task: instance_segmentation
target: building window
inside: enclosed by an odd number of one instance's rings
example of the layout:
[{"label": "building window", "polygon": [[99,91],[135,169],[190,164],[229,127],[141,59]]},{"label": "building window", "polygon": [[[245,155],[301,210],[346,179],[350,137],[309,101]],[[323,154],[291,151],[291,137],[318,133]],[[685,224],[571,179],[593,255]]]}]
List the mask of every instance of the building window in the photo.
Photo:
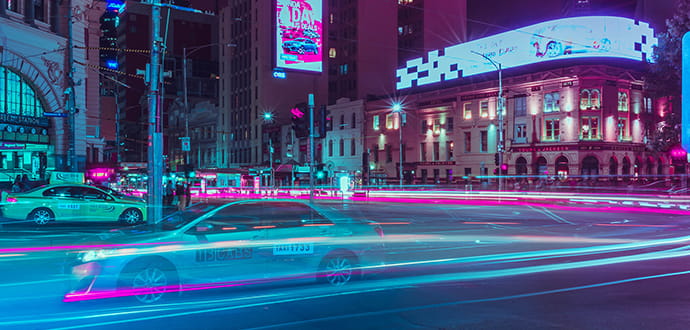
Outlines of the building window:
[{"label": "building window", "polygon": [[356,128],[356,113],[352,113],[351,128]]},{"label": "building window", "polygon": [[480,117],[483,118],[488,118],[489,114],[489,102],[487,101],[481,101],[480,104]]},{"label": "building window", "polygon": [[328,143],[328,156],[331,157],[333,156],[333,140],[329,140]]},{"label": "building window", "polygon": [[394,127],[394,114],[392,113],[390,113],[386,115],[386,128],[389,129],[393,129]]},{"label": "building window", "polygon": [[454,160],[453,152],[454,144],[452,141],[447,141],[446,144],[446,160],[450,161]]},{"label": "building window", "polygon": [[329,50],[329,58],[336,58],[336,49],[332,47]]},{"label": "building window", "polygon": [[519,124],[515,124],[514,133],[514,142],[517,143],[527,143],[526,138],[527,134],[526,129],[527,128],[526,124],[522,123],[517,123]]},{"label": "building window", "polygon": [[598,110],[600,107],[600,93],[598,89],[583,89],[580,93],[580,110]]},{"label": "building window", "polygon": [[372,123],[373,121],[373,129],[377,131],[380,129],[380,116],[378,115],[374,115],[373,118]]},{"label": "building window", "polygon": [[24,78],[10,70],[0,66],[0,113],[6,113],[26,116],[31,117],[42,117],[44,111],[41,101],[36,95],[34,90]]},{"label": "building window", "polygon": [[464,152],[467,153],[471,152],[471,147],[472,143],[471,138],[471,132],[464,132]]},{"label": "building window", "polygon": [[422,120],[421,123],[421,134],[426,134],[428,129],[428,125],[427,120]]},{"label": "building window", "polygon": [[374,144],[371,149],[374,155],[374,162],[377,163],[379,162],[379,149],[378,144]]},{"label": "building window", "polygon": [[518,97],[514,99],[514,113],[516,117],[522,117],[526,116],[527,113],[526,108],[526,97],[522,96],[523,97]]},{"label": "building window", "polygon": [[628,96],[627,92],[623,91],[619,91],[618,94],[618,111],[622,111],[626,112],[629,111],[629,107]]},{"label": "building window", "polygon": [[385,146],[386,158],[386,162],[390,163],[393,161],[392,152],[392,147],[390,144],[386,144]]},{"label": "building window", "polygon": [[551,141],[558,141],[560,137],[560,121],[557,117],[553,119],[546,119],[545,122],[544,140]]},{"label": "building window", "polygon": [[340,130],[343,130],[345,127],[345,115],[343,114],[341,114],[340,118],[340,122],[339,126]]},{"label": "building window", "polygon": [[589,117],[581,117],[581,139],[588,140],[599,139],[599,117],[593,116]]},{"label": "building window", "polygon": [[480,131],[480,152],[488,152],[488,135],[487,131]]},{"label": "building window", "polygon": [[466,120],[470,120],[472,117],[471,107],[471,103],[464,103],[463,106],[463,118]]},{"label": "building window", "polygon": [[448,131],[452,131],[454,127],[454,124],[453,117],[447,117],[446,120],[446,130]]},{"label": "building window", "polygon": [[433,142],[433,161],[439,161],[440,159],[440,143],[438,142]]},{"label": "building window", "polygon": [[356,141],[353,137],[353,139],[351,139],[351,154],[350,152],[351,156],[357,155],[356,154]]},{"label": "building window", "polygon": [[339,74],[342,75],[347,75],[348,71],[348,64],[343,64],[339,66]]},{"label": "building window", "polygon": [[341,139],[339,141],[339,156],[344,156],[344,141],[345,140]]},{"label": "building window", "polygon": [[434,119],[433,124],[433,134],[435,135],[439,135],[441,130],[441,126],[440,119]]},{"label": "building window", "polygon": [[647,114],[648,113],[652,113],[653,109],[652,97],[644,97],[643,100],[644,104],[644,108]]},{"label": "building window", "polygon": [[426,143],[420,143],[420,161],[426,161],[427,159]]},{"label": "building window", "polygon": [[544,112],[546,113],[555,112],[559,112],[560,110],[560,96],[558,92],[551,92],[553,93],[548,93],[544,95]]},{"label": "building window", "polygon": [[623,117],[619,117],[618,120],[618,131],[619,129],[618,136],[619,140],[627,140],[629,137],[628,118]]}]

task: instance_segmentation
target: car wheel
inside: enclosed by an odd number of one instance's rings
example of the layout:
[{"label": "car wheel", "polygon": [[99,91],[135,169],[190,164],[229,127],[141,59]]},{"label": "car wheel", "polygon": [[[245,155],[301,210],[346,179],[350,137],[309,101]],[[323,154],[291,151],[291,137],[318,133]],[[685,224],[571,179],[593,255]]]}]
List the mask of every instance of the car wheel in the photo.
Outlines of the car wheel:
[{"label": "car wheel", "polygon": [[321,279],[333,286],[342,286],[352,281],[356,274],[354,258],[346,255],[334,255],[326,258],[323,262],[321,267],[320,278]]},{"label": "car wheel", "polygon": [[141,211],[137,209],[133,208],[131,208],[126,210],[121,214],[120,219],[121,222],[128,225],[135,225],[143,221],[143,215]]},{"label": "car wheel", "polygon": [[305,54],[305,50],[304,47],[300,47],[298,50],[298,53],[301,54]]},{"label": "car wheel", "polygon": [[141,303],[149,304],[161,301],[168,295],[175,283],[174,271],[165,266],[161,263],[155,262],[148,265],[135,268],[133,271],[123,274],[120,283],[120,290],[126,291],[130,290],[135,299]]},{"label": "car wheel", "polygon": [[45,225],[49,222],[55,220],[54,215],[52,211],[46,208],[38,208],[29,213],[27,219],[34,222],[35,224],[40,225]]}]

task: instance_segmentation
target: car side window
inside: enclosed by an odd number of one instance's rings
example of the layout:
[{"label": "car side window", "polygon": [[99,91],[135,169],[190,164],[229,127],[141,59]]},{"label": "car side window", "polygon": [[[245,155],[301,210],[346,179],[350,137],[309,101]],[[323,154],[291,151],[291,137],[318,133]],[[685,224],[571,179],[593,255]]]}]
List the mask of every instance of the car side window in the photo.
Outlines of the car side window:
[{"label": "car side window", "polygon": [[331,221],[307,205],[301,203],[283,202],[266,202],[265,205],[266,217],[265,224],[273,226],[277,228],[291,228],[314,224],[328,224],[332,223]]},{"label": "car side window", "polygon": [[198,223],[195,227],[191,228],[192,232],[209,234],[226,233],[245,231],[249,231],[261,229],[262,221],[263,209],[260,204],[236,204],[219,209],[215,214],[204,220]]},{"label": "car side window", "polygon": [[75,195],[73,191],[74,187],[71,187],[66,186],[62,187],[56,187],[50,188],[46,190],[43,192],[43,196],[50,197],[75,197]]},{"label": "car side window", "polygon": [[82,188],[83,196],[84,199],[88,199],[92,200],[97,199],[106,199],[106,194],[96,189],[90,188]]}]

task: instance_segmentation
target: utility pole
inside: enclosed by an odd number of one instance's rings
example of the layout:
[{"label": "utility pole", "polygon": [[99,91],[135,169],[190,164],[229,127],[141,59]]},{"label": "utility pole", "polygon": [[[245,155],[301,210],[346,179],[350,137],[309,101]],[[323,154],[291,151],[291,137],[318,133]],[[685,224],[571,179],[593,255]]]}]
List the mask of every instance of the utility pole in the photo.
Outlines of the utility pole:
[{"label": "utility pole", "polygon": [[309,118],[309,153],[308,157],[309,169],[310,198],[310,203],[313,203],[314,191],[314,160],[315,156],[314,133],[314,94],[310,93],[308,96]]},{"label": "utility pole", "polygon": [[68,167],[71,172],[78,172],[78,166],[76,156],[76,104],[75,86],[74,77],[74,56],[73,33],[73,13],[72,0],[69,3],[68,25],[67,66],[67,82],[68,86],[66,91],[67,97],[68,123],[69,127],[69,143],[67,159]]},{"label": "utility pole", "polygon": [[160,80],[161,76],[160,57],[160,48],[161,44],[160,33],[160,0],[151,0],[151,43],[152,41],[149,70],[149,93],[148,98],[149,104],[148,109],[149,113],[148,142],[148,177],[147,194],[148,192],[147,223],[152,224],[162,217],[162,167],[163,163],[162,136],[162,130],[160,118]]}]

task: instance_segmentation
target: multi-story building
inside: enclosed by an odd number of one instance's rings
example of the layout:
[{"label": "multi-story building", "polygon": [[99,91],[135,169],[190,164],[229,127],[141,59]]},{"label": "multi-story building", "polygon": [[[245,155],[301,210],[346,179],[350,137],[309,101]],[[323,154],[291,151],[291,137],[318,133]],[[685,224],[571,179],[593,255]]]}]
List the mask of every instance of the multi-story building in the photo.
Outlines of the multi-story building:
[{"label": "multi-story building", "polygon": [[[86,64],[89,59],[85,50],[91,40],[85,37],[91,32],[88,21],[91,4],[84,1],[74,1],[59,3],[55,1],[40,0],[31,2],[13,1],[0,3],[0,99],[0,165],[4,174],[2,180],[10,180],[13,175],[26,174],[33,179],[45,179],[48,170],[83,170],[86,150],[86,118],[95,105],[92,98],[93,84],[97,87],[98,80],[87,79]],[[66,102],[68,97],[74,101],[72,107]],[[70,32],[67,16],[72,22]]]},{"label": "multi-story building", "polygon": [[[507,174],[521,176],[549,176],[591,178],[606,175],[613,179],[634,177],[642,175],[662,175],[685,170],[673,167],[669,156],[647,149],[645,142],[666,110],[645,94],[641,71],[655,41],[652,31],[646,23],[620,18],[582,17],[547,22],[510,32],[431,52],[426,57],[406,62],[407,66],[398,70],[398,86],[406,95],[398,100],[387,98],[367,103],[366,145],[373,146],[369,159],[373,179],[398,180],[400,170],[400,144],[403,151],[403,179],[409,183],[443,183],[456,182],[463,177],[498,174],[497,154],[500,143],[498,107],[499,83],[496,67],[503,62],[501,85],[505,102],[503,110],[504,144],[504,169]],[[407,120],[400,135],[400,117],[393,110],[393,103],[400,101]],[[585,24],[588,28],[586,34],[570,34]],[[611,26],[625,27],[622,33],[611,30]],[[542,52],[539,43],[549,45],[549,39],[552,45]]]}]

